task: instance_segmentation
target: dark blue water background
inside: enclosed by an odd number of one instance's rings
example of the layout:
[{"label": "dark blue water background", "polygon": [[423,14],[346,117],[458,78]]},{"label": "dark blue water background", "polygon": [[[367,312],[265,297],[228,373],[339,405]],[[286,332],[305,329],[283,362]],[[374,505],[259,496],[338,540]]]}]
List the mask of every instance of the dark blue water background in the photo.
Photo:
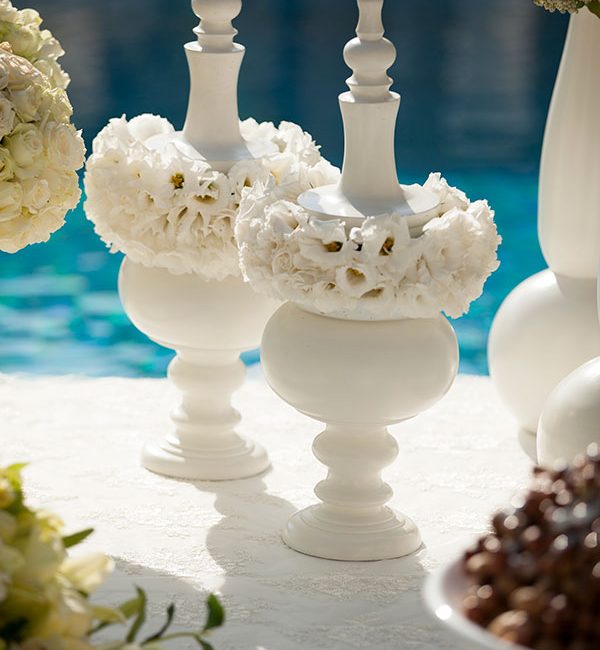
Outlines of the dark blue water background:
[{"label": "dark blue water background", "polygon": [[[536,235],[536,202],[538,162],[545,117],[567,25],[566,17],[547,14],[527,0],[387,0],[385,10],[387,33],[398,47],[398,60],[392,71],[396,88],[403,96],[397,139],[398,169],[404,183],[424,179],[429,171],[442,171],[452,183],[460,186],[473,198],[487,197],[496,210],[498,224],[505,241],[501,252],[502,266],[468,316],[454,322],[460,340],[463,372],[486,373],[485,346],[491,320],[502,299],[519,281],[544,266]],[[121,309],[115,286],[120,257],[108,254],[79,209],[69,217],[67,226],[46,245],[34,246],[15,256],[0,254],[0,371],[102,375],[162,375],[171,354],[151,343],[131,326]],[[187,0],[30,0],[68,52],[62,62],[73,78],[70,90],[78,126],[84,129],[87,144],[111,116],[159,112],[180,127],[184,119],[188,87],[187,68],[182,48],[196,23]],[[240,86],[240,114],[263,120],[291,120],[302,124],[323,145],[323,153],[338,165],[342,156],[342,134],[337,99],[348,73],[340,53],[355,28],[356,12],[354,0],[248,0],[236,25],[247,50]]]}]

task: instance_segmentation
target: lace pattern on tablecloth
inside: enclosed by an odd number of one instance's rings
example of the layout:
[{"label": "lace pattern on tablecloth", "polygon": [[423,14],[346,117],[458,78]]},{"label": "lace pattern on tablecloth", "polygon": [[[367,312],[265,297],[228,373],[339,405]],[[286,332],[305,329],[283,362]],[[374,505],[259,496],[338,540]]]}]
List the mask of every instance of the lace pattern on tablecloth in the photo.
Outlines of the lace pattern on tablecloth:
[{"label": "lace pattern on tablecloth", "polygon": [[130,597],[133,582],[151,591],[151,618],[159,620],[168,601],[176,600],[179,624],[190,627],[203,617],[202,592],[216,591],[222,595],[228,614],[227,626],[213,637],[217,650],[265,649],[269,650],[377,648],[383,650],[450,650],[457,647],[427,615],[420,595],[424,577],[486,528],[490,513],[526,483],[531,463],[520,447],[513,422],[499,404],[488,379],[460,376],[448,397],[426,414],[393,429],[402,450],[399,459],[384,475],[395,490],[393,506],[408,513],[419,525],[426,545],[414,556],[394,561],[367,563],[330,562],[297,554],[282,544],[279,534],[289,515],[314,501],[312,488],[325,472],[310,452],[312,440],[322,426],[303,417],[275,397],[256,373],[235,400],[245,416],[242,428],[268,448],[275,469],[260,477],[237,482],[197,483],[165,479],[143,470],[138,463],[142,442],[161,435],[169,426],[168,413],[176,395],[164,380],[55,378],[33,379],[0,375],[1,462],[32,461],[26,473],[32,499],[58,511],[72,529],[92,525],[97,531],[87,546],[111,553],[118,561],[118,569],[99,598],[112,604]]}]

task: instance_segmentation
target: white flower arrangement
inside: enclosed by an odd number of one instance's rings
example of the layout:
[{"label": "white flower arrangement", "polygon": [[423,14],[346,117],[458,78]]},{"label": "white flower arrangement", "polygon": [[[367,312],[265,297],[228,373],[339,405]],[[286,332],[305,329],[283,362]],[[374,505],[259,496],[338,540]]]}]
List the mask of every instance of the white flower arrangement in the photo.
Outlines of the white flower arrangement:
[{"label": "white flower arrangement", "polygon": [[[95,605],[89,599],[103,583],[114,566],[113,560],[102,554],[71,556],[71,549],[85,540],[93,531],[89,529],[68,536],[63,535],[64,523],[53,514],[29,507],[24,494],[21,475],[23,464],[0,469],[0,650],[163,650],[171,640],[188,639],[192,645],[208,650],[213,649],[206,638],[211,630],[224,624],[224,612],[218,599],[212,595],[207,600],[208,617],[204,626],[197,631],[170,633],[169,629],[174,619],[175,605],[170,605],[167,611],[167,622],[155,633],[140,639],[142,625],[146,619],[147,597],[144,591],[137,587],[137,595],[117,608]],[[113,625],[125,626],[130,619],[128,630],[117,640],[96,640],[96,634]]]},{"label": "white flower arrangement", "polygon": [[71,124],[72,109],[65,90],[69,80],[56,60],[64,53],[49,31],[40,29],[41,20],[37,12],[28,9],[19,11],[7,0],[0,0],[0,251],[14,253],[30,244],[47,241],[51,234],[63,226],[66,213],[78,204],[80,193],[77,172],[84,164],[85,147],[80,133]]},{"label": "white flower arrangement", "polygon": [[[271,123],[258,123],[252,118],[241,123],[242,136],[248,141],[261,140],[269,142],[273,153],[260,160],[240,161],[226,175],[214,170],[205,161],[193,158],[189,147],[177,144],[174,127],[164,118],[146,114],[128,121],[125,117],[112,119],[93,142],[93,153],[87,162],[85,184],[87,198],[85,209],[97,232],[113,252],[122,252],[135,262],[148,266],[164,268],[175,274],[194,273],[207,280],[219,280],[241,274],[234,228],[242,193],[245,188],[266,184],[273,177],[283,194],[294,196],[296,186],[319,183],[323,174],[328,179],[336,176],[337,171],[323,160],[312,138],[296,125],[284,122],[277,128]],[[154,149],[149,140],[158,135],[173,136],[173,141],[161,150]]]},{"label": "white flower arrangement", "polygon": [[535,4],[542,7],[551,12],[558,11],[561,13],[577,13],[581,9],[586,8],[591,12],[600,17],[600,0],[534,0]]},{"label": "white flower arrangement", "polygon": [[236,230],[244,275],[256,289],[280,300],[292,301],[310,310],[335,317],[367,320],[434,317],[442,311],[454,319],[467,311],[471,302],[481,295],[485,281],[498,266],[497,249],[501,241],[494,222],[494,214],[486,201],[470,202],[462,192],[449,186],[440,174],[431,174],[424,187],[438,195],[440,202],[438,215],[430,220],[416,237],[412,235],[405,219],[390,214],[366,218],[361,227],[348,229],[342,219],[324,220],[316,218],[292,200],[283,200],[266,187],[245,191]]}]

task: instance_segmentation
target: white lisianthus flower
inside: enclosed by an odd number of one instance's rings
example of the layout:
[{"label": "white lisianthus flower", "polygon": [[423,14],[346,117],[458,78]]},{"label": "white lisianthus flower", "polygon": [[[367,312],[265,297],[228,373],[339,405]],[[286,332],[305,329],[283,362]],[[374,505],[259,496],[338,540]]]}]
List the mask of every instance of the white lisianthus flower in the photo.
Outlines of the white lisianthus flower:
[{"label": "white lisianthus flower", "polygon": [[81,136],[81,132],[76,130],[71,124],[59,123],[48,123],[44,131],[44,137],[46,150],[49,161],[54,166],[61,169],[77,170],[84,166],[85,159],[85,147]]},{"label": "white lisianthus flower", "polygon": [[319,156],[315,159],[313,139],[292,124],[278,128],[269,123],[260,125],[253,120],[241,122],[241,131],[245,138],[267,153],[262,160],[240,161],[226,174],[214,170],[177,134],[169,122],[157,116],[143,115],[128,121],[123,117],[111,120],[94,141],[93,154],[88,161],[85,178],[87,199],[86,212],[100,237],[110,246],[112,252],[121,251],[133,260],[144,265],[166,268],[173,273],[195,273],[207,280],[217,280],[240,275],[238,248],[234,231],[242,195],[256,187],[277,189],[284,196],[290,195],[295,199],[300,192],[312,186],[308,180],[312,167],[301,159],[312,157],[318,164],[324,161]]},{"label": "white lisianthus flower", "polygon": [[16,116],[15,107],[11,101],[0,93],[0,139],[11,133],[14,127]]},{"label": "white lisianthus flower", "polygon": [[343,219],[317,220],[296,203],[280,199],[277,191],[269,187],[256,187],[244,192],[236,226],[236,233],[244,275],[256,290],[283,301],[290,300],[310,310],[336,317],[362,319],[434,318],[443,310],[449,317],[458,317],[467,311],[472,301],[479,297],[486,279],[498,266],[497,251],[500,241],[494,222],[494,214],[485,201],[470,202],[462,192],[452,187],[438,174],[432,174],[426,184],[427,189],[438,197],[441,207],[419,233],[412,235],[405,218],[395,214],[367,217],[359,227],[349,229]]},{"label": "white lisianthus flower", "polygon": [[37,125],[20,123],[5,140],[5,144],[13,158],[17,166],[25,170],[39,160],[44,150],[44,146],[43,135]]},{"label": "white lisianthus flower", "polygon": [[0,223],[10,221],[21,215],[22,203],[22,189],[19,183],[5,181],[0,183]]}]

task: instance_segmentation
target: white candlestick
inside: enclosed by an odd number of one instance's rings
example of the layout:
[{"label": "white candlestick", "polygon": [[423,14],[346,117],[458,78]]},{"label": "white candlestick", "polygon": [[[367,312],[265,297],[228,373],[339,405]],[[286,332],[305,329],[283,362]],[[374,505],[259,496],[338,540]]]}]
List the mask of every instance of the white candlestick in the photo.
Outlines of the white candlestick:
[{"label": "white candlestick", "polygon": [[360,16],[355,38],[348,43],[344,51],[345,62],[354,72],[347,82],[350,90],[339,97],[344,124],[345,140],[345,153],[341,182],[336,186],[328,186],[307,192],[298,199],[301,205],[322,217],[347,218],[349,225],[355,225],[366,216],[395,213],[407,217],[412,228],[428,222],[438,204],[437,198],[422,188],[399,185],[397,176],[394,145],[395,126],[400,104],[400,95],[390,91],[392,80],[386,73],[396,59],[396,50],[393,44],[383,36],[382,12],[383,0],[358,0]]}]

